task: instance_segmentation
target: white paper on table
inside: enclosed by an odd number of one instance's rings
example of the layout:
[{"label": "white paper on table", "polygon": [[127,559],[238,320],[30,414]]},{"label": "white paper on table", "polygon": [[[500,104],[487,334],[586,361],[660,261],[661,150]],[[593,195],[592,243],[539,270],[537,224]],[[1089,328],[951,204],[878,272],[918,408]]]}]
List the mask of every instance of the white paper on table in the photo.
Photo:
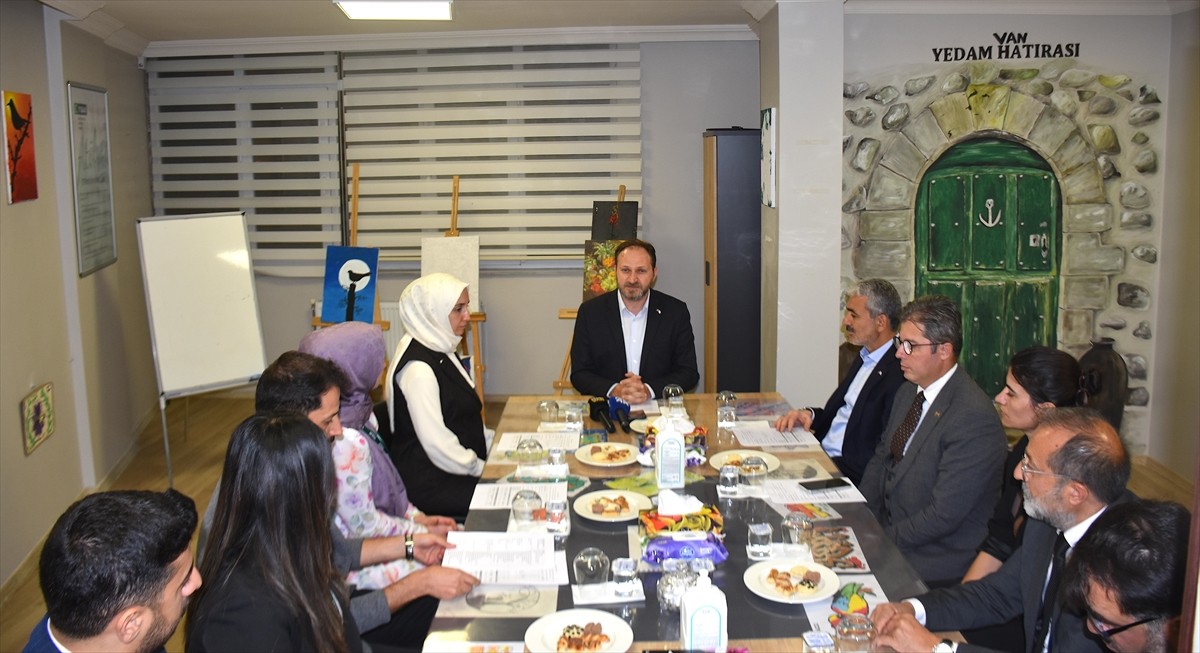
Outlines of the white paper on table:
[{"label": "white paper on table", "polygon": [[647,416],[660,414],[661,410],[656,400],[654,399],[650,399],[640,404],[631,405],[630,412],[643,411]]},{"label": "white paper on table", "polygon": [[518,585],[478,585],[469,594],[448,600],[441,600],[436,613],[436,617],[455,618],[534,618],[555,612],[559,588],[545,586],[539,587],[526,584]]},{"label": "white paper on table", "polygon": [[810,432],[802,430],[780,432],[765,422],[738,422],[733,431],[739,442],[742,446],[753,447],[786,447],[810,449],[819,449],[821,445]]},{"label": "white paper on table", "polygon": [[799,481],[788,479],[775,479],[767,478],[764,483],[765,495],[771,503],[785,504],[794,503],[849,503],[866,502],[865,498],[857,488],[851,485],[825,490],[809,491],[799,485]]},{"label": "white paper on table", "polygon": [[508,432],[501,435],[494,448],[496,452],[501,453],[515,451],[520,441],[528,439],[535,439],[541,444],[544,450],[558,448],[568,451],[573,451],[579,447],[579,432],[575,430],[565,431],[541,432],[534,433],[526,432]]},{"label": "white paper on table", "polygon": [[554,536],[542,533],[504,533],[473,531],[451,531],[445,535],[455,548],[445,550],[442,566],[460,569],[477,577],[484,584],[565,585],[569,583],[565,551],[554,551]]},{"label": "white paper on table", "polygon": [[480,509],[510,509],[513,498],[517,492],[527,489],[534,491],[542,498],[543,503],[553,500],[567,501],[567,485],[565,481],[554,483],[541,482],[535,483],[481,483],[476,485],[469,508],[473,510]]}]

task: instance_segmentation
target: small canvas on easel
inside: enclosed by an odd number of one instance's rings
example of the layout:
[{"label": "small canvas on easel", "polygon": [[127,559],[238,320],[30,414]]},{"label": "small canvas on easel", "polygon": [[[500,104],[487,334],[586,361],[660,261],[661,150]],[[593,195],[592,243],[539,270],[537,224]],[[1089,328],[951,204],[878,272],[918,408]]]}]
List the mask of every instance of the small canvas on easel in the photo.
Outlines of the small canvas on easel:
[{"label": "small canvas on easel", "polygon": [[374,321],[376,286],[374,282],[378,269],[379,250],[375,248],[328,246],[327,251],[321,322],[336,323],[351,321],[358,321],[370,323]]},{"label": "small canvas on easel", "polygon": [[591,238],[596,241],[611,240],[625,240],[635,238],[637,226],[638,205],[637,201],[593,201],[593,217]]},{"label": "small canvas on easel", "polygon": [[470,312],[480,312],[479,268],[479,236],[461,236],[454,237],[434,237],[422,239],[421,276],[437,272],[451,274],[469,285]]},{"label": "small canvas on easel", "polygon": [[583,302],[618,288],[615,270],[615,250],[624,240],[587,240],[585,244],[584,261]]}]

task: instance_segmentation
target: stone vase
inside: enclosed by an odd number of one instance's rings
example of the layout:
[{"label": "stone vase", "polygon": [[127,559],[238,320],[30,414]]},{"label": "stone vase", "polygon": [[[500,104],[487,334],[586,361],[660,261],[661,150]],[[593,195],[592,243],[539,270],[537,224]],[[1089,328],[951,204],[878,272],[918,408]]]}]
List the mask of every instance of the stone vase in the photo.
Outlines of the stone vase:
[{"label": "stone vase", "polygon": [[1092,340],[1092,348],[1080,358],[1083,386],[1088,395],[1088,405],[1098,410],[1115,428],[1119,430],[1123,415],[1128,386],[1128,376],[1126,364],[1122,356],[1113,349],[1114,339],[1105,337]]}]

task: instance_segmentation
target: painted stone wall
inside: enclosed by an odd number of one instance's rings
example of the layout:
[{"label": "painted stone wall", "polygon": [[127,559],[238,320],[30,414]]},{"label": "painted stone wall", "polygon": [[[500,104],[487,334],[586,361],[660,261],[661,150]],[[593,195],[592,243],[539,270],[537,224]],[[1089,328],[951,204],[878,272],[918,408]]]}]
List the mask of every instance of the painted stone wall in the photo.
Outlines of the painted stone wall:
[{"label": "painted stone wall", "polygon": [[1145,451],[1148,408],[1152,397],[1148,371],[1151,365],[1155,291],[1162,185],[1158,174],[1162,143],[1163,106],[1155,88],[1123,70],[1100,70],[1076,59],[1064,58],[1032,62],[975,61],[959,64],[925,64],[858,75],[844,84],[842,271],[844,287],[864,278],[883,277],[895,283],[905,301],[913,296],[915,271],[914,206],[921,175],[949,148],[961,142],[983,137],[1013,140],[1028,146],[1049,162],[1061,186],[1062,218],[1059,306],[1057,321],[1058,347],[1081,357],[1094,338],[1111,337],[1129,367],[1129,389],[1121,431],[1136,454]]}]

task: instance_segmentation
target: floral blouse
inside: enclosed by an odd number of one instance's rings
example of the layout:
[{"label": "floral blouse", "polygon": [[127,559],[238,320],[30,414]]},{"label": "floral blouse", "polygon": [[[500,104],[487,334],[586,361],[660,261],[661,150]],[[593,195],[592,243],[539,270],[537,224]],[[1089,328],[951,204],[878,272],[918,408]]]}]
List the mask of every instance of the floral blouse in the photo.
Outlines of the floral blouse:
[{"label": "floral blouse", "polygon": [[[411,504],[404,516],[390,515],[378,509],[373,500],[370,481],[373,468],[371,453],[364,434],[355,429],[344,428],[342,438],[335,441],[332,452],[334,460],[337,485],[337,508],[335,522],[344,536],[352,538],[364,538],[414,534],[426,531],[425,527],[413,521],[421,512]],[[421,563],[402,559],[349,572],[346,583],[364,590],[381,589],[423,567]],[[370,426],[375,427],[375,419],[372,414]]]}]

